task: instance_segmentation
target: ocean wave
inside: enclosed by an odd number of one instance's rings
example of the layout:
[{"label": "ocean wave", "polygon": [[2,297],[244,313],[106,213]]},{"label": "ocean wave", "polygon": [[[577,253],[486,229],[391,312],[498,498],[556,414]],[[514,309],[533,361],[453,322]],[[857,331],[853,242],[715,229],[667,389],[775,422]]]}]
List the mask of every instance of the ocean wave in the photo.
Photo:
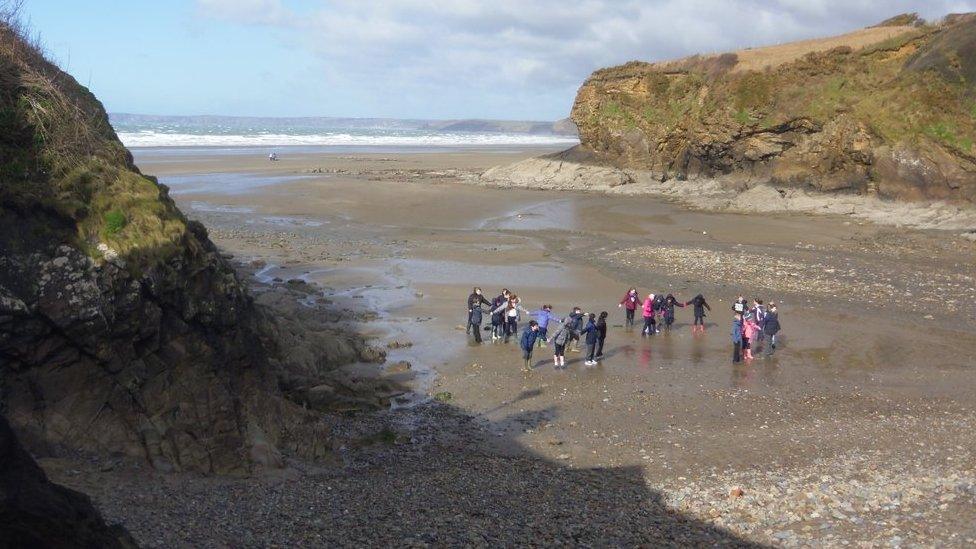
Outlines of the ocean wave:
[{"label": "ocean wave", "polygon": [[119,132],[118,136],[126,147],[238,147],[261,146],[265,147],[284,146],[468,146],[488,145],[566,145],[578,143],[578,139],[569,136],[514,134],[464,133],[428,133],[408,135],[400,134],[385,134],[359,135],[346,133],[296,134],[266,133],[246,135],[196,134],[147,131]]}]

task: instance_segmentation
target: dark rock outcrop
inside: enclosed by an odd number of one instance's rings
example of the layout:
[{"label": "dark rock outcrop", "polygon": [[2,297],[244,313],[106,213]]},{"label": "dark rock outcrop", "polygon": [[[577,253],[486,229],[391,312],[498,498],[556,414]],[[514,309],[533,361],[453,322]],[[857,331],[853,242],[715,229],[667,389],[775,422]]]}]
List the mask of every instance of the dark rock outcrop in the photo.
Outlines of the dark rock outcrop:
[{"label": "dark rock outcrop", "polygon": [[319,397],[311,403],[309,389],[328,381],[326,374],[337,365],[371,354],[361,340],[334,337],[326,331],[299,336],[300,328],[283,325],[256,305],[232,267],[221,257],[201,224],[187,220],[155,179],[141,175],[112,130],[101,104],[85,88],[49,62],[8,24],[0,25],[0,407],[27,447],[36,452],[77,451],[142,457],[160,469],[244,474],[257,465],[278,466],[283,451],[315,459],[330,452],[326,419],[305,409],[312,405],[329,408]]},{"label": "dark rock outcrop", "polygon": [[907,200],[924,199],[976,203],[976,17],[955,15],[938,24],[924,25],[911,15],[890,19],[884,25],[840,37],[657,64],[635,62],[595,72],[579,89],[572,116],[579,128],[582,146],[599,162],[652,171],[659,179],[718,178],[739,186],[762,182],[826,192],[844,191]]},{"label": "dark rock outcrop", "polygon": [[86,495],[50,482],[42,470],[21,446],[6,420],[0,415],[0,548],[49,547],[125,548],[137,546],[134,540],[121,526],[107,526]]}]

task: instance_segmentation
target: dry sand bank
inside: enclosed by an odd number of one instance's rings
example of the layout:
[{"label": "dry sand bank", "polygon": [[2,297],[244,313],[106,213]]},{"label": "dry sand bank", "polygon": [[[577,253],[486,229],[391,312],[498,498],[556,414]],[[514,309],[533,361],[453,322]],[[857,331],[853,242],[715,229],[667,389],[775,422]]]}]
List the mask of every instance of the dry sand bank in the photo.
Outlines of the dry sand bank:
[{"label": "dry sand bank", "polygon": [[782,212],[842,216],[890,226],[953,231],[970,240],[976,240],[976,209],[943,202],[920,203],[888,201],[873,197],[839,194],[826,195],[795,188],[779,188],[760,182],[726,182],[712,179],[674,180],[663,181],[648,172],[582,164],[557,158],[539,157],[491,168],[476,178],[467,178],[469,182],[506,188],[527,188],[547,190],[572,190],[636,196],[649,195],[675,200],[684,205],[703,210],[754,213]]}]

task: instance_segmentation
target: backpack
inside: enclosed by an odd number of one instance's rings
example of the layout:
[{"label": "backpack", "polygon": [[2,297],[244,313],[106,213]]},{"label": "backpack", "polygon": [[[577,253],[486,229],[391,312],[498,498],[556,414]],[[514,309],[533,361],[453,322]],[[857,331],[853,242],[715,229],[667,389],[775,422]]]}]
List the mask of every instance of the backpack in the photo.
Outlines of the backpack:
[{"label": "backpack", "polygon": [[656,295],[653,302],[653,310],[659,310],[663,309],[665,301],[664,297],[660,295]]},{"label": "backpack", "polygon": [[745,309],[745,305],[744,303],[740,301],[736,301],[734,304],[733,309],[736,313],[744,313]]}]

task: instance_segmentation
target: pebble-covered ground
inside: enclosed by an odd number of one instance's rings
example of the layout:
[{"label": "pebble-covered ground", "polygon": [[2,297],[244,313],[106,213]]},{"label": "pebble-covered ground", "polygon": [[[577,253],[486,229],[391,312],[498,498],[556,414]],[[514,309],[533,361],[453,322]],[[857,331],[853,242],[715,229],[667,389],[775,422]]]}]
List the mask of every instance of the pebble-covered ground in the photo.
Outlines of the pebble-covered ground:
[{"label": "pebble-covered ground", "polygon": [[[854,450],[797,468],[768,467],[708,469],[693,475],[656,479],[640,466],[574,467],[562,460],[544,458],[509,438],[498,439],[494,426],[445,404],[435,402],[412,409],[352,418],[336,427],[336,467],[322,468],[294,461],[287,470],[241,479],[159,474],[133,464],[101,460],[46,460],[43,464],[55,480],[90,494],[110,522],[123,522],[143,546],[354,546],[399,545],[412,547],[549,545],[616,546],[745,546],[751,545],[887,547],[971,546],[976,538],[976,462],[968,439],[952,457],[921,442],[901,451],[872,454]],[[972,416],[953,416],[931,421],[892,417],[907,428],[937,430],[936,437],[958,436],[973,432]]]},{"label": "pebble-covered ground", "polygon": [[812,244],[796,244],[789,256],[751,249],[745,246],[729,251],[669,246],[645,246],[613,252],[610,257],[630,267],[649,268],[676,276],[718,284],[727,281],[741,281],[742,286],[757,286],[773,293],[811,294],[874,306],[902,306],[928,315],[963,312],[972,318],[976,301],[976,273],[970,269],[962,268],[957,271],[937,270],[919,271],[901,264],[878,260],[868,261],[850,254],[830,254]]}]

